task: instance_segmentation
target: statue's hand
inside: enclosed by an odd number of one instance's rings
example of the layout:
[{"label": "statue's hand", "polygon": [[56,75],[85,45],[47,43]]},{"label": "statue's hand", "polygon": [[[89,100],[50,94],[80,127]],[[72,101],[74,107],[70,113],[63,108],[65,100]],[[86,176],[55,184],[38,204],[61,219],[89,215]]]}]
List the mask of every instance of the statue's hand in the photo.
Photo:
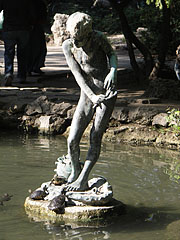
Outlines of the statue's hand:
[{"label": "statue's hand", "polygon": [[104,83],[104,88],[107,90],[111,90],[115,88],[116,84],[116,72],[114,71],[110,71],[106,77]]},{"label": "statue's hand", "polygon": [[108,100],[116,96],[117,95],[117,91],[114,89],[110,90],[109,88],[106,92],[106,95],[105,100]]},{"label": "statue's hand", "polygon": [[103,102],[112,98],[116,96],[117,95],[117,91],[112,89],[112,90],[109,89],[107,90],[105,95],[103,94],[93,96],[92,100],[93,104],[93,108],[97,108],[95,107],[100,106],[101,108],[101,103],[103,103]]},{"label": "statue's hand", "polygon": [[105,100],[106,96],[107,95],[101,94],[97,95],[94,95],[91,100],[93,103],[93,108],[98,107],[96,106],[101,106],[101,103]]}]

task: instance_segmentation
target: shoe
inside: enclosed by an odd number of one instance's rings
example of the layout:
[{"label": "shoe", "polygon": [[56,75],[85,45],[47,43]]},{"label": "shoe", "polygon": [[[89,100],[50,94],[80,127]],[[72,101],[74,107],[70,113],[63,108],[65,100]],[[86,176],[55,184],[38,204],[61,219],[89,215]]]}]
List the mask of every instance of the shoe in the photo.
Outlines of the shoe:
[{"label": "shoe", "polygon": [[12,84],[13,79],[13,75],[9,73],[5,75],[4,80],[1,85],[2,86],[11,86]]},{"label": "shoe", "polygon": [[35,70],[30,73],[33,75],[44,75],[46,73],[44,72],[40,69],[37,70]]}]

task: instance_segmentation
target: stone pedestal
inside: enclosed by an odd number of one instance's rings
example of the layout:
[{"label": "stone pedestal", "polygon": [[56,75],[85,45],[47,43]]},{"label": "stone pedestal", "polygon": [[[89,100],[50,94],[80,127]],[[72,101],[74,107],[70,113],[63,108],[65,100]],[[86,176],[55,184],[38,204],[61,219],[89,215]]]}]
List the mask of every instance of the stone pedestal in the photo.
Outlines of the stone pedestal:
[{"label": "stone pedestal", "polygon": [[75,222],[73,221],[83,222],[100,221],[102,220],[108,222],[109,220],[112,221],[112,217],[113,218],[117,217],[125,213],[125,205],[121,202],[114,199],[106,206],[73,206],[65,207],[64,212],[65,213],[58,214],[48,209],[48,204],[49,206],[50,201],[44,200],[33,200],[29,197],[27,197],[24,204],[27,215],[32,219],[36,221],[42,221],[59,222],[63,221],[67,223],[68,222],[70,221]]},{"label": "stone pedestal", "polygon": [[125,213],[125,206],[122,202],[118,201],[113,198],[113,191],[112,187],[109,183],[104,177],[100,176],[90,179],[87,184],[88,185],[86,190],[76,191],[69,190],[67,180],[71,172],[71,162],[68,156],[58,157],[57,162],[56,161],[57,166],[55,170],[56,173],[51,181],[46,182],[41,184],[41,186],[32,192],[30,196],[26,198],[24,206],[27,214],[31,218],[36,221],[64,222],[69,223],[69,221],[80,222],[96,222],[93,220],[99,221],[103,220],[106,223],[109,219],[112,223],[112,218],[119,216]]}]

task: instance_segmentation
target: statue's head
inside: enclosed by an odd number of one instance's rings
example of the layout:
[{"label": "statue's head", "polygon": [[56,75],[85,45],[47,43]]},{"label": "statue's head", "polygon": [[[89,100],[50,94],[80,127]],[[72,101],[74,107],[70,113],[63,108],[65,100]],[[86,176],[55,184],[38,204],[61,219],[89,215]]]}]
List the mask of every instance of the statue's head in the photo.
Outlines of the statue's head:
[{"label": "statue's head", "polygon": [[76,12],[69,16],[69,17],[66,24],[66,29],[70,34],[71,38],[73,39],[76,46],[78,47],[82,47],[86,42],[88,37],[92,31],[92,18],[87,14],[79,12]]}]

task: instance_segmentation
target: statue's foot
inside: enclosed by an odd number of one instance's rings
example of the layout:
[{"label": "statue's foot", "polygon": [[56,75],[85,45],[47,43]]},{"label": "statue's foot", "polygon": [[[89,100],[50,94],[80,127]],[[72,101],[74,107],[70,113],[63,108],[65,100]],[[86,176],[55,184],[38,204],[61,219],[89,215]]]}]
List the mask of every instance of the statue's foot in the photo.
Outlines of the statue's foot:
[{"label": "statue's foot", "polygon": [[71,183],[67,185],[66,190],[67,191],[85,191],[89,189],[88,184],[89,183],[85,182],[83,183],[77,180],[76,181]]},{"label": "statue's foot", "polygon": [[81,171],[81,170],[80,166],[79,168],[74,171],[73,169],[69,177],[68,178],[68,183],[72,183],[72,182],[76,181],[76,180],[78,177]]}]

